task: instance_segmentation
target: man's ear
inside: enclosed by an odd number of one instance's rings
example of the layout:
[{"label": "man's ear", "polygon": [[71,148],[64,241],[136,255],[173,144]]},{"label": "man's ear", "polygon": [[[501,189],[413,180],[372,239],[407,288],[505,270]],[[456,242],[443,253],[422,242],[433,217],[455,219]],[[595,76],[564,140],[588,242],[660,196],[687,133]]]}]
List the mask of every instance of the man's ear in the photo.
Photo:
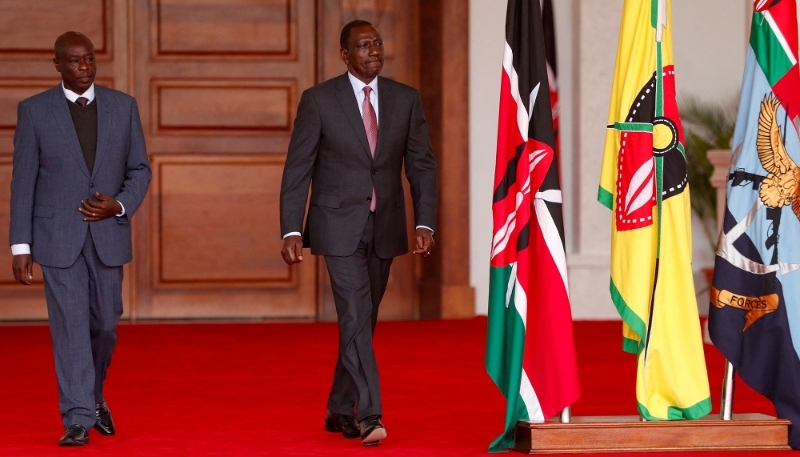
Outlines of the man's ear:
[{"label": "man's ear", "polygon": [[53,58],[53,62],[56,70],[60,73],[60,67],[59,63],[58,58]]},{"label": "man's ear", "polygon": [[341,58],[346,65],[349,65],[349,54],[347,50],[343,48],[340,49],[340,54]]}]

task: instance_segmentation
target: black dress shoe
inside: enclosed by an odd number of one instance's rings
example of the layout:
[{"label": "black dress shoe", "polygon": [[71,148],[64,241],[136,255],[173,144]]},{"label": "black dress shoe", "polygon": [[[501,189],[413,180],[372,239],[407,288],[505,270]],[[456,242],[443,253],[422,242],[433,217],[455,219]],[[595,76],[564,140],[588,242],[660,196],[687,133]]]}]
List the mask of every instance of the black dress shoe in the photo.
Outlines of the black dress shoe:
[{"label": "black dress shoe", "polygon": [[94,428],[104,435],[115,435],[115,427],[109,410],[105,401],[101,403],[96,404],[96,423],[94,424]]},{"label": "black dress shoe", "polygon": [[57,445],[62,446],[82,446],[89,443],[88,431],[81,425],[73,424],[68,427]]},{"label": "black dress shoe", "polygon": [[341,432],[344,438],[357,438],[361,436],[360,431],[353,416],[351,415],[342,415],[328,411],[325,420],[325,430],[330,432],[337,433]]},{"label": "black dress shoe", "polygon": [[375,415],[370,415],[360,422],[361,438],[362,441],[365,446],[380,445],[381,440],[386,438],[387,433],[383,425],[380,420],[381,416]]}]

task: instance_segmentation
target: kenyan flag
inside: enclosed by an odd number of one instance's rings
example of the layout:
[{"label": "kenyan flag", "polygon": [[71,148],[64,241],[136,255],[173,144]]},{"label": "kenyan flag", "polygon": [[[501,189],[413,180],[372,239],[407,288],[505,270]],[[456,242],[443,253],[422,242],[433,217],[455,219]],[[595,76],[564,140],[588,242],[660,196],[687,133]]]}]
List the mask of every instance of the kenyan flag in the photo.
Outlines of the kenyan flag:
[{"label": "kenyan flag", "polygon": [[494,236],[492,240],[488,331],[486,361],[487,371],[508,400],[504,431],[490,446],[490,451],[496,452],[512,446],[515,425],[518,420],[544,421],[574,403],[580,395],[569,301],[558,158],[554,151],[555,144],[541,14],[538,0],[508,0],[506,25],[506,46],[504,52],[493,203]]}]

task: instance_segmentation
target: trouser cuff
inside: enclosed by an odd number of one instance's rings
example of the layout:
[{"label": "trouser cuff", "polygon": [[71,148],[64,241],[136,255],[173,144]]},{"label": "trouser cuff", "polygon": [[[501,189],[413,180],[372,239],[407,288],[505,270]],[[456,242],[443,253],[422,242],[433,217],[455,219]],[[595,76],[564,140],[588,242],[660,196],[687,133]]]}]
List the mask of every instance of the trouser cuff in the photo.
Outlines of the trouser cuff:
[{"label": "trouser cuff", "polygon": [[328,410],[334,413],[341,415],[345,415],[352,416],[354,412],[353,406],[342,406],[335,403],[331,401],[328,401],[327,406]]},{"label": "trouser cuff", "polygon": [[89,417],[82,415],[78,415],[70,416],[62,422],[65,429],[71,425],[76,424],[83,426],[88,431],[92,429],[96,422],[94,414],[91,415],[93,416]]},{"label": "trouser cuff", "polygon": [[381,407],[379,406],[372,406],[366,409],[357,411],[355,417],[356,421],[360,422],[369,416],[375,415],[382,416]]}]

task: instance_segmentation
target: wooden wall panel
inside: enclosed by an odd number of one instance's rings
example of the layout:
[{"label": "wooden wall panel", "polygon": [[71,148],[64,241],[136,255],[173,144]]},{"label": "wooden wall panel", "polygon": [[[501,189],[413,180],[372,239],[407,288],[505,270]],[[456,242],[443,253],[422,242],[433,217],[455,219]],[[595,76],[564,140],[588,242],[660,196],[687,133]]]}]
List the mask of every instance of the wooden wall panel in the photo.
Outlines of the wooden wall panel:
[{"label": "wooden wall panel", "polygon": [[49,80],[38,81],[22,80],[0,80],[0,130],[12,133],[16,126],[17,118],[17,106],[20,101],[55,86],[55,81]]},{"label": "wooden wall panel", "polygon": [[293,2],[286,0],[156,0],[158,18],[157,27],[158,44],[156,50],[158,55],[179,54],[209,55],[233,57],[241,54],[264,55],[289,54],[290,50],[292,22],[291,13]]},{"label": "wooden wall panel", "polygon": [[138,274],[149,273],[138,299],[137,319],[182,318],[275,318],[312,319],[316,317],[316,273],[313,261],[288,268],[280,256],[281,238],[277,210],[284,157],[275,155],[226,153],[222,154],[156,154],[152,160],[154,176],[148,200],[149,210],[142,221],[150,228],[150,252],[136,252],[149,258]]},{"label": "wooden wall panel", "polygon": [[278,220],[274,216],[278,211],[281,175],[284,163],[282,159],[244,156],[221,156],[215,161],[196,162],[159,160],[154,191],[157,216],[154,249],[156,286],[187,284],[197,287],[212,284],[233,286],[243,284],[267,286],[296,286],[296,279],[275,248],[275,241],[281,238]]},{"label": "wooden wall panel", "polygon": [[232,81],[218,80],[201,81],[191,80],[174,80],[168,81],[154,80],[152,93],[155,98],[153,102],[154,134],[171,133],[181,133],[194,136],[199,133],[226,133],[226,131],[237,131],[253,133],[275,131],[290,132],[290,117],[293,110],[290,104],[294,99],[296,81],[256,80],[236,80]]},{"label": "wooden wall panel", "polygon": [[27,0],[23,1],[0,1],[0,31],[8,31],[14,33],[3,33],[0,43],[0,53],[32,53],[52,55],[55,38],[60,34],[67,31],[64,27],[83,33],[92,39],[97,55],[104,55],[108,53],[108,42],[110,23],[110,0],[86,0],[79,2],[69,2],[54,0]]}]

